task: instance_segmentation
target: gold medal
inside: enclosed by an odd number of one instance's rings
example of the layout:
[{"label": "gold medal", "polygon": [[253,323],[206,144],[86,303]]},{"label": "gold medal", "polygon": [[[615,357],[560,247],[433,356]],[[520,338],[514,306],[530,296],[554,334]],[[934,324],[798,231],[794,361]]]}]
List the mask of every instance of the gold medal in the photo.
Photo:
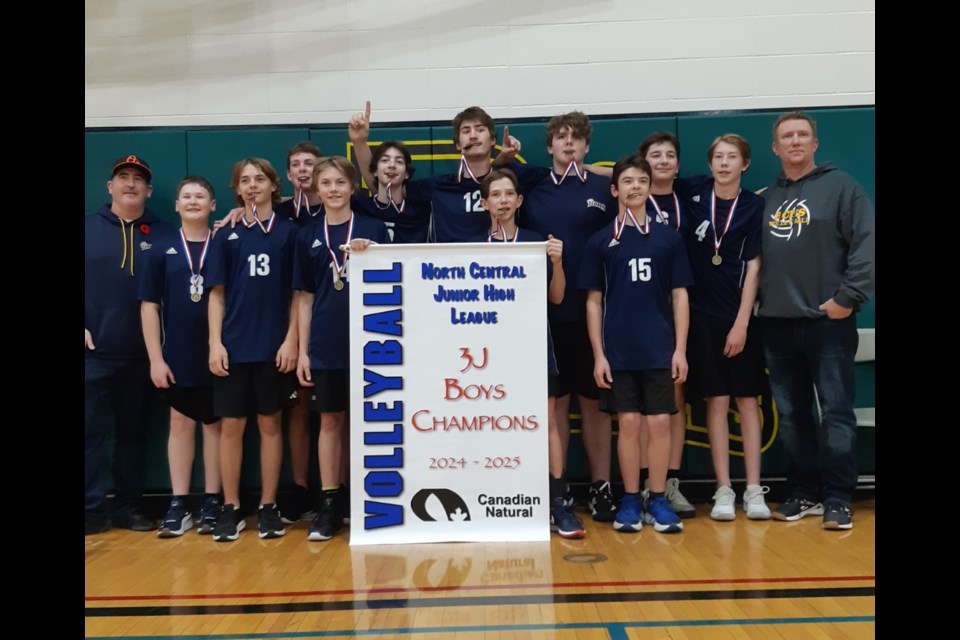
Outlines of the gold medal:
[{"label": "gold medal", "polygon": [[344,286],[343,280],[337,279],[334,282],[334,289],[338,291],[343,290]]},{"label": "gold medal", "polygon": [[193,292],[190,297],[191,301],[196,302],[194,303],[200,302],[202,297],[200,293]]},{"label": "gold medal", "polygon": [[718,253],[714,253],[716,254],[712,257],[711,262],[714,266],[718,266],[722,264],[722,258]]}]

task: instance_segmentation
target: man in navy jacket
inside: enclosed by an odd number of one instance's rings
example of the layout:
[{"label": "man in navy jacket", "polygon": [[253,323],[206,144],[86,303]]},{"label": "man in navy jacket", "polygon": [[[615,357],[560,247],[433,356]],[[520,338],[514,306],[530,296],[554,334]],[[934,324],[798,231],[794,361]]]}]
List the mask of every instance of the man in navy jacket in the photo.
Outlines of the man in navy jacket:
[{"label": "man in navy jacket", "polygon": [[[159,236],[174,232],[173,226],[161,220],[144,206],[152,191],[152,173],[147,162],[135,155],[122,156],[113,163],[111,180],[106,185],[112,201],[85,218],[85,535],[106,531],[112,526],[140,531],[156,530],[156,523],[139,511],[138,502],[142,495],[145,446],[145,396],[150,383],[149,367],[140,318],[140,304],[137,297],[139,274],[146,265],[146,256]],[[115,493],[112,516],[108,518],[104,503],[108,488],[107,469],[110,416],[114,425],[113,485]]]}]

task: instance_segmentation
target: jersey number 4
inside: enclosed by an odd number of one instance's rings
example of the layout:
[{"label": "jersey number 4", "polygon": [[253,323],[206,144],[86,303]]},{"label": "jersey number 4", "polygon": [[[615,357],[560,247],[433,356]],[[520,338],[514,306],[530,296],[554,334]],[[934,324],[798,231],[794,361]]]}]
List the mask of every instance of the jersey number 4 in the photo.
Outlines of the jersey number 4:
[{"label": "jersey number 4", "polygon": [[631,273],[631,279],[633,282],[642,281],[646,282],[651,280],[651,258],[633,258],[628,261]]},{"label": "jersey number 4", "polygon": [[262,254],[256,255],[252,254],[248,256],[249,270],[249,274],[251,277],[262,276],[266,276],[270,274],[269,255],[267,254]]},{"label": "jersey number 4", "polygon": [[694,232],[699,241],[702,242],[705,237],[710,224],[709,220],[704,220],[695,230]]}]

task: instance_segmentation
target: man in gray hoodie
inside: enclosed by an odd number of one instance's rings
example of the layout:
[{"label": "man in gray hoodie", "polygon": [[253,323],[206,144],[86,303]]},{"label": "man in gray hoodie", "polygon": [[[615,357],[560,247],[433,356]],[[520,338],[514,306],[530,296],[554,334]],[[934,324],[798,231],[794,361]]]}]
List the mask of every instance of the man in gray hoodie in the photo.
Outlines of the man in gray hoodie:
[{"label": "man in gray hoodie", "polygon": [[[794,521],[809,515],[823,514],[824,529],[852,529],[850,503],[857,481],[854,357],[859,343],[854,313],[869,300],[875,289],[875,221],[873,207],[865,191],[854,179],[829,163],[817,164],[813,158],[818,146],[815,120],[799,110],[780,116],[773,127],[773,153],[780,158],[783,172],[764,193],[765,201],[759,312],[771,389],[779,411],[780,429],[789,460],[788,477],[790,497],[773,512],[774,519]],[[818,400],[820,419],[815,419],[814,406]]]}]

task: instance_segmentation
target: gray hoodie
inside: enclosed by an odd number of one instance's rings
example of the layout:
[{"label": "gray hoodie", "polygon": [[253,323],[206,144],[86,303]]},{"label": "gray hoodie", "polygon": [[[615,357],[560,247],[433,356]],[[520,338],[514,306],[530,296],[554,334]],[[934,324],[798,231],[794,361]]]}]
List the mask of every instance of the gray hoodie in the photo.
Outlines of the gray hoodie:
[{"label": "gray hoodie", "polygon": [[832,297],[839,305],[857,310],[868,301],[875,288],[875,218],[872,204],[861,186],[851,177],[828,163],[817,166],[808,174],[795,181],[782,175],[762,193],[766,201],[762,242],[762,266],[760,274],[759,315],[765,317],[790,318],[818,318],[826,315],[817,307]]}]

